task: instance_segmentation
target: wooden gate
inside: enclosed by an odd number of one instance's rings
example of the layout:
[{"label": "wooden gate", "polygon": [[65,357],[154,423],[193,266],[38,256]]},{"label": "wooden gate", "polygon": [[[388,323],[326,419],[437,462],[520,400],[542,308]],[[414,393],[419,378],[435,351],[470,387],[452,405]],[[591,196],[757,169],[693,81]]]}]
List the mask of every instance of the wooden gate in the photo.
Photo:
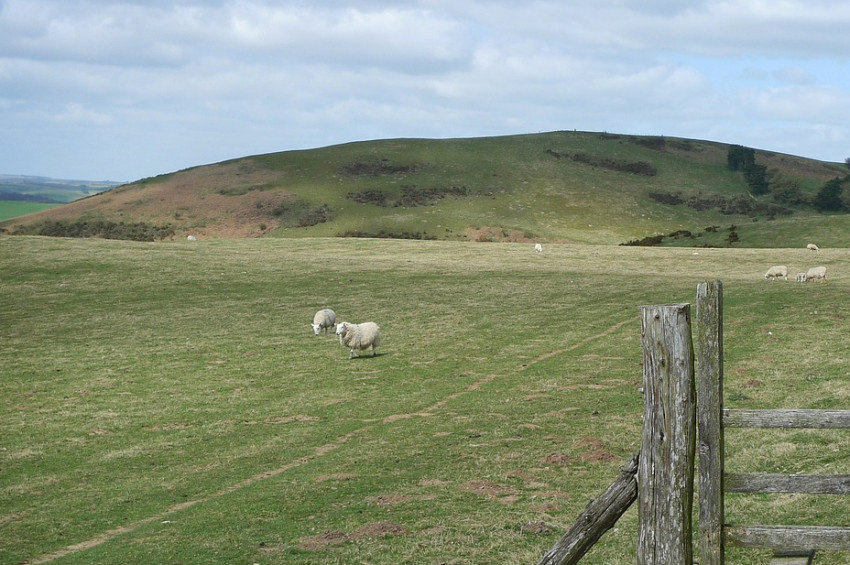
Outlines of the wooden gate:
[{"label": "wooden gate", "polygon": [[722,282],[716,282],[698,284],[696,305],[697,353],[697,416],[699,467],[699,552],[701,565],[723,565],[725,545],[772,549],[779,552],[822,550],[850,551],[850,528],[806,526],[732,525],[725,523],[724,506],[724,493],[771,493],[850,494],[850,475],[801,475],[754,473],[726,473],[724,467],[724,428],[781,428],[850,429],[850,410],[726,410],[723,405],[723,335]]}]

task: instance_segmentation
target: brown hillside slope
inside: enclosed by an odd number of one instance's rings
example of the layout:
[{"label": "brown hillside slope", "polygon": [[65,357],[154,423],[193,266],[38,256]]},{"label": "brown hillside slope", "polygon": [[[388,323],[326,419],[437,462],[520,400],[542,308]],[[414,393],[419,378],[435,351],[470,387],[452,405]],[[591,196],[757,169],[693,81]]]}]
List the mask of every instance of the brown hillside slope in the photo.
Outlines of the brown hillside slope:
[{"label": "brown hillside slope", "polygon": [[288,192],[281,190],[272,191],[252,190],[276,181],[281,173],[262,169],[248,159],[188,169],[167,176],[162,180],[145,180],[119,187],[110,191],[37,214],[20,218],[10,223],[9,228],[35,220],[74,221],[79,219],[136,222],[144,222],[156,225],[173,224],[178,233],[192,233],[204,237],[256,237],[264,235],[259,226],[265,225],[267,231],[277,227],[277,221],[271,211],[282,202],[292,198]]}]

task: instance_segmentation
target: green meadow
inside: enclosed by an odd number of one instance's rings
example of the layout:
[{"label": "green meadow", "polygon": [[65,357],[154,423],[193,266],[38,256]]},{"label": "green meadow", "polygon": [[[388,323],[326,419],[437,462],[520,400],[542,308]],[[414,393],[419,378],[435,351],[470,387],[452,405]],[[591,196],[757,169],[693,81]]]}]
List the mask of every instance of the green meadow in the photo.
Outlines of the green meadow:
[{"label": "green meadow", "polygon": [[[847,335],[850,330],[850,250],[689,248],[546,244],[540,255],[529,244],[332,238],[221,239],[154,243],[4,236],[0,246],[0,563],[111,564],[141,563],[227,564],[534,564],[591,501],[607,487],[639,446],[643,407],[640,305],[693,302],[698,282],[718,279],[724,282],[726,407],[846,408],[850,399]],[[850,434],[833,431],[727,431],[727,471],[846,473]],[[728,496],[727,517],[733,523],[849,525],[845,498],[790,495]],[[377,322],[383,330],[378,355],[351,359],[333,335],[314,336],[309,324],[316,309],[332,307],[340,320]],[[582,561],[591,564],[634,564],[638,520],[633,507]],[[825,283],[793,283],[793,274],[819,264],[829,269]],[[727,563],[767,563],[765,552],[730,548]],[[765,269],[787,264],[792,281],[764,281]],[[848,555],[820,553],[817,562],[850,564]]]},{"label": "green meadow", "polygon": [[58,204],[49,204],[32,202],[18,201],[12,201],[0,200],[0,221],[18,217],[38,212],[56,207]]}]

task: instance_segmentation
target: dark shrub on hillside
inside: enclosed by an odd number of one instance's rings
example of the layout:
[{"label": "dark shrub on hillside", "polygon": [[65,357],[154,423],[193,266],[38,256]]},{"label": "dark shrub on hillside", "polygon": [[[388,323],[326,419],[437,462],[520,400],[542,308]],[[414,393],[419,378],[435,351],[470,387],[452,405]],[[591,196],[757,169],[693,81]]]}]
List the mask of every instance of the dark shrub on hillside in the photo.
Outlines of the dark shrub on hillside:
[{"label": "dark shrub on hillside", "polygon": [[412,207],[430,205],[439,200],[448,196],[468,196],[468,191],[465,186],[459,187],[454,186],[441,188],[421,188],[414,185],[402,187],[402,196],[392,205],[404,207]]},{"label": "dark shrub on hillside", "polygon": [[660,203],[670,205],[680,205],[686,201],[681,197],[681,192],[673,193],[662,193],[650,192],[649,197],[653,200]]},{"label": "dark shrub on hillside", "polygon": [[570,157],[574,161],[611,170],[618,172],[648,176],[654,176],[658,173],[650,164],[643,161],[632,162],[618,161],[613,160],[606,157],[597,157],[582,153],[576,153]]},{"label": "dark shrub on hillside", "polygon": [[218,190],[218,193],[225,196],[241,196],[247,194],[252,191],[265,191],[274,188],[274,185],[269,183],[259,183],[251,185],[232,186]]},{"label": "dark shrub on hillside", "polygon": [[279,218],[282,227],[308,227],[329,221],[332,217],[330,208],[325,204],[318,206],[312,206],[303,202],[289,202],[288,201],[280,204],[272,210],[272,214]]},{"label": "dark shrub on hillside", "polygon": [[750,164],[744,167],[743,171],[745,179],[750,189],[754,195],[761,195],[769,192],[769,187],[766,172],[766,168],[764,165]]},{"label": "dark shrub on hillside", "polygon": [[387,193],[377,190],[370,189],[358,192],[349,192],[346,198],[362,204],[368,204],[386,207],[415,207],[431,205],[441,199],[449,196],[464,197],[470,194],[469,190],[464,186],[437,187],[425,188],[414,185],[406,185],[401,187],[401,195],[396,199],[391,199]]},{"label": "dark shrub on hillside", "polygon": [[573,161],[614,171],[647,176],[655,176],[657,173],[656,169],[646,162],[642,161],[633,162],[623,161],[618,161],[605,157],[592,156],[584,153],[577,153],[572,155],[561,153],[551,149],[545,149],[545,153],[557,159],[568,157]]},{"label": "dark shrub on hillside", "polygon": [[793,206],[803,206],[811,203],[811,199],[803,193],[801,189],[795,185],[786,185],[779,187],[774,187],[771,191],[772,197],[776,202]]},{"label": "dark shrub on hillside", "polygon": [[349,199],[362,204],[369,204],[379,206],[387,206],[387,194],[379,190],[369,189],[359,192],[349,192],[345,197]]},{"label": "dark shrub on hillside", "polygon": [[[665,239],[675,239],[688,238],[693,239],[702,237],[702,233],[694,234],[688,230],[677,230],[665,235],[658,235],[650,236],[637,240],[632,240],[628,242],[619,244],[622,246],[654,246],[661,245]],[[730,246],[740,240],[736,230],[737,226],[733,225],[728,228],[729,234],[725,239],[727,246]],[[708,232],[719,232],[719,226],[709,226],[703,231]],[[704,243],[697,247],[713,247],[713,245]]]},{"label": "dark shrub on hillside", "polygon": [[56,237],[84,238],[101,237],[107,239],[142,241],[156,241],[174,235],[174,228],[170,225],[156,226],[141,222],[135,223],[114,222],[102,220],[78,220],[73,222],[63,221],[46,221],[42,223],[23,227],[15,232],[20,235],[38,235]]},{"label": "dark shrub on hillside", "polygon": [[387,159],[375,160],[377,161],[363,162],[360,161],[351,163],[342,167],[340,171],[342,175],[351,176],[376,176],[400,174],[411,173],[417,170],[417,165],[394,165]]},{"label": "dark shrub on hillside", "polygon": [[727,154],[727,165],[730,171],[743,171],[746,167],[755,163],[755,151],[756,150],[739,145],[730,145]]},{"label": "dark shrub on hillside", "polygon": [[726,197],[721,195],[699,196],[692,196],[684,200],[680,192],[675,193],[649,193],[648,196],[655,201],[669,205],[677,205],[684,204],[698,211],[703,211],[715,209],[726,215],[738,214],[752,217],[765,216],[772,218],[781,215],[790,215],[794,212],[789,208],[765,202],[742,195],[731,197]]},{"label": "dark shrub on hillside", "polygon": [[814,198],[813,203],[816,209],[821,212],[834,211],[841,211],[845,209],[843,201],[841,197],[843,189],[841,178],[834,178],[823,185]]},{"label": "dark shrub on hillside", "polygon": [[663,240],[665,236],[661,235],[657,235],[653,236],[648,236],[642,239],[638,240],[632,240],[628,242],[619,245],[628,246],[656,246],[660,244]]},{"label": "dark shrub on hillside", "polygon": [[666,146],[666,141],[664,137],[634,137],[630,138],[630,141],[638,145],[652,149],[658,151],[663,151]]},{"label": "dark shrub on hillside", "polygon": [[405,230],[398,232],[388,232],[382,229],[377,232],[368,232],[352,230],[349,230],[339,235],[339,237],[370,238],[408,239],[423,240],[437,240],[436,236],[426,234],[419,232],[409,232]]}]

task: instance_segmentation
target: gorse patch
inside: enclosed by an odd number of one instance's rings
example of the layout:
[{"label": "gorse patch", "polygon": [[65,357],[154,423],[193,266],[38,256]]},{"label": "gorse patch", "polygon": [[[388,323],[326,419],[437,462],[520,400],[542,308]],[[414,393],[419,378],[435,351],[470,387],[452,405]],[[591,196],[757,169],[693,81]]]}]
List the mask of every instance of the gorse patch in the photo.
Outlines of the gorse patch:
[{"label": "gorse patch", "polygon": [[362,204],[369,204],[384,207],[414,207],[431,205],[439,200],[450,196],[459,197],[470,196],[470,191],[464,186],[438,187],[424,188],[413,185],[402,185],[400,189],[400,195],[394,196],[385,191],[370,189],[358,192],[349,192],[346,198]]},{"label": "gorse patch", "polygon": [[280,219],[282,227],[307,227],[330,221],[332,218],[331,209],[325,204],[317,206],[312,206],[306,202],[294,201],[285,201],[278,205],[272,210],[272,214]]},{"label": "gorse patch", "polygon": [[21,227],[12,232],[16,235],[37,235],[58,237],[85,238],[99,237],[107,239],[126,240],[150,242],[167,238],[175,234],[174,225],[153,225],[142,222],[128,223],[99,220],[57,221],[48,221]]},{"label": "gorse patch", "polygon": [[344,165],[340,170],[340,174],[347,176],[370,176],[397,175],[416,172],[420,167],[420,165],[398,165],[392,164],[387,158],[368,162],[358,161]]}]

